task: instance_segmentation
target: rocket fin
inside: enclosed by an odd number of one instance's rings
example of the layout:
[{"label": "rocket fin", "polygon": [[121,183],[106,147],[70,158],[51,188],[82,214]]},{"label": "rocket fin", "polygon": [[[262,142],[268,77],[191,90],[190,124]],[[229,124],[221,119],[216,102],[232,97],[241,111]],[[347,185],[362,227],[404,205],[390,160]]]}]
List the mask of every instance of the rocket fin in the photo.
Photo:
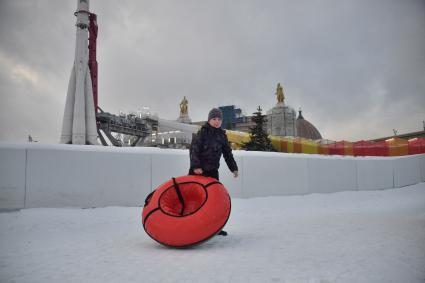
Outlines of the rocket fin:
[{"label": "rocket fin", "polygon": [[88,69],[88,65],[87,65],[82,61],[78,61],[80,62],[76,62],[76,83],[75,100],[73,121],[72,136],[72,144],[77,144],[84,145],[86,141],[85,114],[85,77]]},{"label": "rocket fin", "polygon": [[69,81],[67,94],[65,106],[62,126],[62,130],[61,134],[60,143],[66,144],[72,142],[72,134],[73,120],[75,97],[76,76],[75,71],[75,66],[74,63],[71,72]]}]

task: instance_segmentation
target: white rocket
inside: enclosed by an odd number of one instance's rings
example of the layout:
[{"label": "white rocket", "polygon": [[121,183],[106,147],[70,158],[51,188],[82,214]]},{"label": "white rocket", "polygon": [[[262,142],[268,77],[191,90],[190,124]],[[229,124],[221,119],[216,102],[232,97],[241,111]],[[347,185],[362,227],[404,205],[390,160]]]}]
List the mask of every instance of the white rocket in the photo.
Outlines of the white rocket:
[{"label": "white rocket", "polygon": [[76,25],[76,44],[74,65],[73,65],[69,82],[63,120],[62,130],[60,142],[67,144],[98,144],[97,139],[97,132],[92,83],[88,63],[88,37],[89,15],[89,0],[77,0],[78,5],[75,14],[77,18]]}]

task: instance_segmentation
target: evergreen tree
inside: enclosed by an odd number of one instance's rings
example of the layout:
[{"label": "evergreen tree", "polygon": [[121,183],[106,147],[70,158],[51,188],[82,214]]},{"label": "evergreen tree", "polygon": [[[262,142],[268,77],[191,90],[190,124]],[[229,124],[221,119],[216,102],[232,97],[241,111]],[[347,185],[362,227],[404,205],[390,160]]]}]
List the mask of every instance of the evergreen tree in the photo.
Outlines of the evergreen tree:
[{"label": "evergreen tree", "polygon": [[267,121],[264,114],[263,116],[261,110],[260,105],[254,113],[252,120],[256,125],[250,128],[250,141],[242,144],[242,149],[250,151],[277,151],[273,147],[269,138],[265,130],[264,131],[264,126]]}]

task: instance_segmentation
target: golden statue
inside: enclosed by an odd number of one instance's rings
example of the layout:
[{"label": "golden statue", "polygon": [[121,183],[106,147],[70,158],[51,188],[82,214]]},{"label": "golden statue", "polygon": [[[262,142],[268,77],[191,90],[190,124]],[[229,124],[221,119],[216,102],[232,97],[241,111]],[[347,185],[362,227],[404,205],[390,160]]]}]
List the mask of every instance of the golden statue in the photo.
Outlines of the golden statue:
[{"label": "golden statue", "polygon": [[283,103],[285,98],[284,95],[283,89],[281,85],[279,84],[281,83],[278,83],[276,93],[277,98],[278,102],[279,103]]},{"label": "golden statue", "polygon": [[185,96],[184,97],[180,104],[180,115],[187,115],[188,113],[188,102]]}]

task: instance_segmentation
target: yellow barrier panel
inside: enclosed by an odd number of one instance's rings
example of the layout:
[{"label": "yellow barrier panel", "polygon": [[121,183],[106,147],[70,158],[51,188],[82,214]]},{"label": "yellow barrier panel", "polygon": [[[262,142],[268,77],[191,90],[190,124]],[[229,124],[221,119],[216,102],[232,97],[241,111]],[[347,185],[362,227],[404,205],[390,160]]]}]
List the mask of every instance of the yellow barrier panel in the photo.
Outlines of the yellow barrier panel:
[{"label": "yellow barrier panel", "polygon": [[250,141],[250,137],[249,133],[236,131],[226,130],[226,134],[230,143],[236,145],[234,146],[240,148],[242,144]]},{"label": "yellow barrier panel", "polygon": [[233,150],[240,150],[241,149],[241,145],[231,142],[229,142],[232,149]]},{"label": "yellow barrier panel", "polygon": [[301,143],[303,139],[301,138],[295,138],[293,141],[293,147],[294,153],[299,153],[303,152],[301,150]]},{"label": "yellow barrier panel", "polygon": [[281,137],[273,136],[269,136],[270,139],[273,146],[276,151],[281,152],[282,152],[281,141],[282,140]]},{"label": "yellow barrier panel", "polygon": [[281,144],[281,152],[283,152],[287,153],[288,151],[288,144],[286,139],[284,138],[282,138],[280,142]]},{"label": "yellow barrier panel", "polygon": [[[272,136],[269,137],[274,148],[279,152],[295,153],[318,154],[329,155],[330,153],[329,145],[325,144],[321,144],[311,140],[300,138]],[[409,143],[407,140],[395,137],[387,140],[384,142],[388,145],[389,151],[389,156],[394,156],[409,155]],[[227,137],[233,149],[240,149],[242,144],[250,141],[250,134],[245,132],[226,130]],[[341,154],[353,156],[354,154],[354,145],[352,142],[344,141],[340,141],[333,144],[339,148]]]},{"label": "yellow barrier panel", "polygon": [[319,153],[318,149],[319,147],[317,143],[311,140],[302,140],[301,143],[301,151],[302,153],[311,154],[317,154]]},{"label": "yellow barrier panel", "polygon": [[294,153],[294,144],[293,139],[286,139],[286,144],[287,152],[290,153]]},{"label": "yellow barrier panel", "polygon": [[408,141],[404,139],[399,138],[395,137],[397,138],[393,138],[386,140],[386,142],[389,148],[389,156],[397,156],[408,155]]}]

